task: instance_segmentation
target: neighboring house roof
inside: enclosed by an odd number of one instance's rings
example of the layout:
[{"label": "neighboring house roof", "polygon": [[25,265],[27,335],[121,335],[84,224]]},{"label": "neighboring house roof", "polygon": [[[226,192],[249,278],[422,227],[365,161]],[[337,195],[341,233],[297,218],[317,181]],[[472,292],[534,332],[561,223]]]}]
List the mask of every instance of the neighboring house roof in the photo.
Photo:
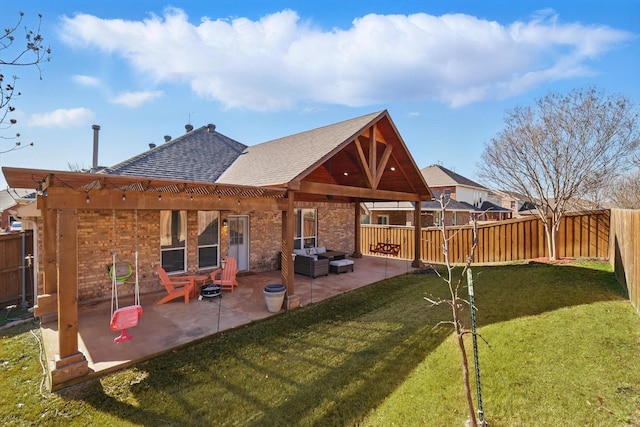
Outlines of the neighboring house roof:
[{"label": "neighboring house roof", "polygon": [[[477,210],[474,206],[468,203],[450,198],[449,199],[446,206],[446,210],[451,211],[468,211],[473,212]],[[443,209],[441,208],[440,198],[443,193],[432,189],[434,200],[422,202],[421,210],[434,211]]]},{"label": "neighboring house roof", "polygon": [[511,209],[504,208],[493,203],[492,202],[484,201],[478,210],[478,211],[485,212],[512,212]]},{"label": "neighboring house roof", "polygon": [[384,112],[382,111],[296,134],[273,140],[246,148],[240,157],[219,177],[218,182],[258,186],[281,185],[290,182],[319,162],[328,154],[355,138],[367,126]]},{"label": "neighboring house roof", "polygon": [[[447,204],[445,209],[448,211],[465,211],[474,212],[478,210],[475,207],[465,202],[461,202],[454,199],[450,199]],[[437,211],[441,210],[440,200],[433,200],[429,201],[422,202],[421,209],[423,211]]]},{"label": "neighboring house roof", "polygon": [[[414,204],[411,202],[388,202],[384,201],[374,203],[370,202],[364,203],[365,207],[370,211],[414,211]],[[453,199],[450,199],[446,207],[446,211],[465,211],[474,212],[478,210],[475,207],[465,202],[461,202]],[[439,199],[440,195],[437,191],[433,191],[435,200],[421,202],[421,211],[432,211],[441,210],[441,207]]]},{"label": "neighboring house roof", "polygon": [[369,211],[414,211],[414,204],[410,202],[403,201],[399,202],[392,202],[383,201],[379,202],[369,202],[363,203]]},{"label": "neighboring house roof", "polygon": [[104,169],[101,173],[121,175],[138,176],[208,182],[215,182],[219,177],[248,146],[242,144],[215,131],[215,126],[209,125],[201,127],[160,145],[114,166]]},{"label": "neighboring house roof", "polygon": [[427,183],[430,187],[438,187],[462,185],[472,187],[476,187],[484,190],[488,190],[486,187],[452,171],[440,165],[434,164],[420,170]]},{"label": "neighboring house roof", "polygon": [[15,206],[21,201],[32,198],[35,200],[35,194],[33,190],[27,189],[15,189],[11,188],[0,191],[0,212]]}]

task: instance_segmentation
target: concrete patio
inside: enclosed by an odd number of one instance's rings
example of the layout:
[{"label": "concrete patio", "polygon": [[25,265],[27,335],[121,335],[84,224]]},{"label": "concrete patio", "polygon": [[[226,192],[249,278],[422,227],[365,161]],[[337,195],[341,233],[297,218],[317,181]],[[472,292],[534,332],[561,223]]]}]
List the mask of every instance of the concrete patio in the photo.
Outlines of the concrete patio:
[{"label": "concrete patio", "polygon": [[[112,340],[120,334],[110,329],[111,310],[110,301],[81,305],[79,309],[79,349],[87,358],[90,374],[82,380],[132,365],[204,338],[279,314],[267,311],[263,289],[266,284],[281,283],[281,272],[277,270],[250,275],[238,276],[239,285],[234,292],[224,291],[222,297],[211,300],[194,298],[187,304],[179,298],[162,305],[155,304],[167,293],[162,291],[141,295],[143,313],[137,326],[127,331],[134,336],[131,340],[115,344]],[[295,276],[296,293],[299,297],[301,307],[392,277],[412,272],[411,261],[391,258],[366,256],[355,260],[354,272],[334,274],[313,279],[300,275]],[[54,368],[58,347],[57,321],[41,324],[42,335],[47,361],[50,369]],[[120,303],[121,307],[130,303],[124,299]]]}]

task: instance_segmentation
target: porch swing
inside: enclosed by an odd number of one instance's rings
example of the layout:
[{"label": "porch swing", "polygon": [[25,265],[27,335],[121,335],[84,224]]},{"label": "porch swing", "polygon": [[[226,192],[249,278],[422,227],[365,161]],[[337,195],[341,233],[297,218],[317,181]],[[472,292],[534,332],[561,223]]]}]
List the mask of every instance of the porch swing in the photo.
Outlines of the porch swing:
[{"label": "porch swing", "polygon": [[[113,331],[121,331],[120,336],[114,338],[114,343],[119,343],[133,338],[133,336],[127,333],[127,328],[135,327],[142,315],[142,307],[140,303],[138,265],[138,214],[136,208],[135,213],[135,268],[133,268],[127,263],[117,262],[116,243],[116,235],[117,231],[115,210],[112,211],[113,221],[113,243],[112,262],[109,276],[111,277],[112,285],[111,314],[111,319],[110,326]],[[117,288],[128,279],[132,272],[135,272],[134,304],[120,308]],[[124,271],[118,271],[123,265],[129,267]]]}]

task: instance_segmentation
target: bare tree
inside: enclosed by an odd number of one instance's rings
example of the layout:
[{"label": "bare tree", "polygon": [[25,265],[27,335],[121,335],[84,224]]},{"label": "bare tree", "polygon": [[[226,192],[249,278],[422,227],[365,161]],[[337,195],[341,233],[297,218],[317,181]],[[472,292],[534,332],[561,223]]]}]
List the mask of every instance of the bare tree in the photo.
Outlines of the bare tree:
[{"label": "bare tree", "polygon": [[[18,78],[15,74],[10,78],[5,77],[3,71],[10,67],[23,67],[36,66],[42,79],[40,64],[50,60],[51,49],[43,45],[44,39],[41,33],[41,25],[42,15],[38,15],[38,25],[34,30],[22,25],[24,13],[20,11],[18,21],[11,27],[5,28],[0,36],[0,130],[6,130],[18,122],[11,116],[15,109],[11,102],[22,94],[15,89]],[[23,145],[17,141],[13,147],[3,152],[11,151],[29,146],[34,144]],[[20,138],[19,134],[9,137],[0,134],[0,139],[11,139]]]},{"label": "bare tree", "polygon": [[[463,286],[463,281],[467,275],[477,244],[477,223],[474,215],[473,226],[473,243],[465,260],[451,261],[449,249],[449,242],[456,235],[449,235],[445,220],[439,225],[443,238],[443,252],[446,270],[443,275],[437,269],[433,269],[444,281],[448,285],[449,299],[443,299],[432,297],[424,298],[434,306],[444,304],[450,306],[452,316],[450,321],[443,321],[439,324],[447,323],[453,326],[456,336],[458,346],[461,356],[461,363],[467,408],[469,416],[468,424],[474,427],[486,425],[484,415],[480,413],[480,420],[476,416],[471,392],[470,375],[467,353],[464,342],[464,335],[473,333],[463,326],[461,315],[462,308],[465,304],[469,305],[468,301],[460,297],[460,292]],[[446,209],[450,199],[442,193],[439,200],[442,218],[445,218]],[[455,271],[455,266],[464,263],[459,276]],[[470,307],[472,311],[476,307]]]},{"label": "bare tree", "polygon": [[480,167],[480,175],[498,188],[523,194],[536,206],[535,213],[541,218],[546,232],[549,257],[556,260],[557,233],[562,216],[569,210],[572,202],[596,194],[597,190],[609,186],[615,178],[628,169],[639,145],[638,113],[629,99],[621,95],[609,96],[593,88],[575,89],[567,94],[551,93],[540,99],[532,107],[518,107],[510,111],[505,119],[506,127],[485,146]]},{"label": "bare tree", "polygon": [[636,171],[634,173],[620,177],[611,187],[609,197],[611,201],[617,208],[626,209],[640,209],[640,171]]}]

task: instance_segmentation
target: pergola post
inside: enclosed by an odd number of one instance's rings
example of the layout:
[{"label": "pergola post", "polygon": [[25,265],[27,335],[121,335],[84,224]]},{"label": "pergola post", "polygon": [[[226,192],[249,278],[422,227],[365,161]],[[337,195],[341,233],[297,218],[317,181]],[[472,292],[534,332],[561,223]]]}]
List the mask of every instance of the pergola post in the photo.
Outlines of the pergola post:
[{"label": "pergola post", "polygon": [[362,258],[361,245],[361,220],[360,216],[361,207],[361,203],[359,198],[354,199],[354,250],[351,256],[354,258]]},{"label": "pergola post", "polygon": [[56,389],[56,385],[88,374],[88,362],[85,356],[78,350],[78,280],[77,211],[73,209],[59,209],[58,214],[57,256],[58,310],[58,353],[55,360],[55,367],[50,372],[52,389]]},{"label": "pergola post", "polygon": [[281,275],[283,283],[287,287],[286,298],[287,309],[292,309],[300,306],[299,296],[295,292],[294,268],[292,255],[294,248],[294,241],[296,221],[294,206],[294,191],[287,191],[287,204],[286,209],[282,211],[282,240],[281,244],[282,254],[282,266]]},{"label": "pergola post", "polygon": [[416,268],[420,268],[421,252],[421,201],[415,201],[414,212],[414,248],[415,246],[414,255],[414,259],[412,263],[412,267]]},{"label": "pergola post", "polygon": [[42,237],[43,249],[43,284],[42,293],[38,293],[36,303],[34,310],[35,315],[42,318],[43,322],[54,321],[57,319],[57,256],[56,252],[58,212],[57,209],[52,209],[48,208],[48,197],[38,196],[39,207],[43,216]]}]

